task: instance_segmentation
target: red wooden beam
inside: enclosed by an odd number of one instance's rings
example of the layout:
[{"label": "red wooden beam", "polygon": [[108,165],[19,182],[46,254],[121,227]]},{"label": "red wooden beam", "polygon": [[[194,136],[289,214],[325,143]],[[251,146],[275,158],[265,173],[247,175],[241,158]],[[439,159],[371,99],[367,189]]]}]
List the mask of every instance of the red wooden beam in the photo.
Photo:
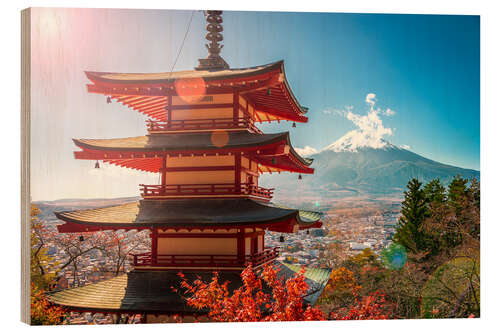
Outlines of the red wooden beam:
[{"label": "red wooden beam", "polygon": [[272,114],[286,120],[298,122],[302,122],[304,123],[308,121],[308,119],[306,116],[300,115],[290,112],[286,112],[281,110],[277,110],[271,107],[266,106],[258,104],[257,105],[256,103],[255,108],[259,111]]},{"label": "red wooden beam", "polygon": [[166,97],[164,96],[154,96],[152,97],[145,97],[149,99],[147,100],[136,103],[131,103],[130,105],[134,107],[145,107],[161,102],[166,103]]},{"label": "red wooden beam", "polygon": [[127,95],[117,98],[116,99],[117,102],[120,102],[124,104],[128,102],[132,102],[138,100],[142,100],[149,97],[136,96],[132,96]]},{"label": "red wooden beam", "polygon": [[167,102],[167,123],[168,121],[169,125],[172,120],[172,95],[168,95]]},{"label": "red wooden beam", "polygon": [[138,110],[145,112],[152,110],[154,110],[160,107],[164,108],[166,107],[168,103],[166,101],[160,100],[162,101],[154,101],[141,106],[136,108]]}]

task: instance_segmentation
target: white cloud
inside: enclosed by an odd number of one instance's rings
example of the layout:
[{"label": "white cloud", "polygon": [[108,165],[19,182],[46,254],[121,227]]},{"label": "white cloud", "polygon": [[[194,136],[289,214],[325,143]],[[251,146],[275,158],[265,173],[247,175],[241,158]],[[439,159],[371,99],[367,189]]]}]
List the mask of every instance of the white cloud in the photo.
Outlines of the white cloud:
[{"label": "white cloud", "polygon": [[402,145],[401,144],[400,148],[408,150],[412,148],[408,145],[404,145],[406,144]]},{"label": "white cloud", "polygon": [[375,105],[377,101],[376,94],[370,93],[366,95],[365,101],[368,105],[369,109],[366,115],[354,113],[352,107],[347,108],[339,114],[352,122],[358,128],[349,132],[337,141],[325,148],[337,151],[347,150],[352,151],[357,151],[358,148],[366,147],[375,148],[382,148],[388,145],[388,143],[384,138],[384,137],[393,135],[394,129],[384,126],[380,115],[391,116],[395,114],[394,110],[387,108],[383,110]]},{"label": "white cloud", "polygon": [[387,116],[391,116],[395,115],[396,112],[393,110],[389,108],[387,108],[384,112],[383,110],[383,114]]},{"label": "white cloud", "polygon": [[302,156],[305,157],[318,153],[317,149],[314,148],[306,145],[304,148],[294,148],[297,153]]},{"label": "white cloud", "polygon": [[376,99],[376,94],[372,93],[369,93],[366,95],[365,102],[372,106],[375,104],[377,100]]}]

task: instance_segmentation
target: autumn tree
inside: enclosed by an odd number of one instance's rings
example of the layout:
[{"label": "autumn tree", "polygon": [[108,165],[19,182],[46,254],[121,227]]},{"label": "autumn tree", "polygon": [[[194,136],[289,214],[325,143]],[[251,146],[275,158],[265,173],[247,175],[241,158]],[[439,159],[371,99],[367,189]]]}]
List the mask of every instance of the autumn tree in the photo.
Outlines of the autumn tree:
[{"label": "autumn tree", "polygon": [[458,176],[449,184],[447,192],[447,201],[437,204],[431,205],[428,216],[423,226],[424,231],[432,237],[438,249],[439,254],[445,255],[445,260],[449,260],[458,249],[470,248],[479,248],[480,226],[479,182],[474,178],[467,188],[467,181]]},{"label": "autumn tree", "polygon": [[103,252],[105,256],[109,259],[113,266],[111,269],[115,275],[117,275],[125,271],[125,265],[131,254],[143,248],[151,248],[151,239],[147,231],[135,232],[137,231],[132,231],[120,233],[115,231],[105,232],[105,242],[108,245]]},{"label": "autumn tree", "polygon": [[73,274],[73,287],[81,286],[78,273],[82,267],[82,258],[86,255],[94,251],[98,251],[103,255],[109,246],[109,239],[103,232],[90,232],[88,233],[70,233],[58,234],[53,236],[53,242],[65,255],[65,259],[58,268],[59,271],[63,271],[66,269],[70,269]]},{"label": "autumn tree", "polygon": [[340,267],[332,270],[328,283],[324,289],[318,302],[325,313],[341,310],[339,309],[347,308],[354,303],[355,298],[362,287],[359,285],[353,272],[344,267]]},{"label": "autumn tree", "polygon": [[38,288],[35,283],[31,283],[31,302],[30,306],[31,316],[31,325],[55,325],[62,324],[67,314],[67,312],[61,307],[53,305],[49,302],[45,295],[44,290]]},{"label": "autumn tree", "polygon": [[459,257],[447,262],[434,271],[426,283],[422,291],[422,317],[426,318],[445,317],[453,318],[468,317],[472,315],[479,318],[480,312],[480,271],[479,262],[476,258]]},{"label": "autumn tree", "polygon": [[305,305],[304,300],[309,288],[304,277],[305,270],[304,266],[295,276],[285,280],[279,277],[279,272],[273,265],[267,264],[258,275],[250,265],[241,274],[243,285],[231,293],[228,287],[228,281],[220,283],[217,271],[213,276],[211,281],[207,283],[198,279],[193,282],[187,281],[183,275],[179,274],[182,279],[181,285],[186,295],[187,304],[195,309],[208,311],[208,319],[215,321],[298,321],[334,319],[339,320],[364,319],[388,319],[394,317],[392,304],[386,301],[384,292],[374,292],[364,296],[358,296],[359,287],[353,279],[353,275],[346,270],[342,269],[333,274],[333,278],[330,282],[330,291],[337,288],[353,293],[353,302],[347,306],[324,312],[317,306]]},{"label": "autumn tree", "polygon": [[48,233],[45,226],[42,221],[39,220],[38,215],[41,213],[37,206],[32,204],[31,207],[31,217],[30,240],[31,244],[30,265],[30,274],[31,282],[34,283],[37,288],[42,289],[46,289],[54,279],[57,264],[58,264],[54,258],[48,254],[47,244],[49,239]]},{"label": "autumn tree", "polygon": [[213,321],[232,322],[263,321],[290,321],[325,320],[325,315],[318,307],[305,306],[303,299],[309,289],[304,276],[304,268],[297,274],[286,281],[279,277],[277,270],[271,265],[266,265],[260,275],[256,274],[252,266],[248,266],[241,274],[243,285],[231,293],[228,288],[228,281],[220,283],[217,271],[210,282],[206,283],[198,279],[191,283],[180,273],[182,280],[181,287],[185,290],[187,305],[199,310],[207,310],[209,319]]},{"label": "autumn tree", "polygon": [[336,320],[375,320],[390,319],[394,318],[392,312],[392,305],[386,301],[384,292],[374,292],[367,296],[357,297],[354,305],[346,313],[338,312],[331,312],[329,319]]}]

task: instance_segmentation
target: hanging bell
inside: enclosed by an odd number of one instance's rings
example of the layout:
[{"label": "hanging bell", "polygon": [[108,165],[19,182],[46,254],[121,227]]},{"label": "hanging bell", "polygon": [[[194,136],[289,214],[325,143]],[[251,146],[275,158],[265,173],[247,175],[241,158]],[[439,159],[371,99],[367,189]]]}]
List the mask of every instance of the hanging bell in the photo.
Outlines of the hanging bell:
[{"label": "hanging bell", "polygon": [[95,169],[99,169],[100,167],[99,163],[97,160],[95,164]]},{"label": "hanging bell", "polygon": [[279,240],[282,244],[285,240],[285,237],[282,235],[280,235],[280,238]]},{"label": "hanging bell", "polygon": [[306,234],[309,235],[310,233],[310,231],[308,230],[306,230]]},{"label": "hanging bell", "polygon": [[271,90],[269,87],[266,92],[267,96],[270,96],[271,94]]},{"label": "hanging bell", "polygon": [[112,103],[112,98],[109,96],[107,96],[107,102],[108,104]]},{"label": "hanging bell", "polygon": [[79,241],[82,242],[84,241],[84,236],[82,235],[79,236]]},{"label": "hanging bell", "polygon": [[296,128],[296,124],[297,123],[293,122],[292,127],[295,128]]},{"label": "hanging bell", "polygon": [[300,173],[298,176],[298,180],[302,180],[302,176]]}]

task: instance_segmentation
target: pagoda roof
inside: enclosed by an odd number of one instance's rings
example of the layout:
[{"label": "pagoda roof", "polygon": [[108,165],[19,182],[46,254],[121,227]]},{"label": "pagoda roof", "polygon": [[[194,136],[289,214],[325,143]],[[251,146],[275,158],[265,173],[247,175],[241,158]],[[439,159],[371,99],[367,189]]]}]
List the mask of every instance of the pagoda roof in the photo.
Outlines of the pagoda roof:
[{"label": "pagoda roof", "polygon": [[[132,271],[107,280],[80,287],[55,291],[47,293],[49,301],[72,310],[84,312],[120,312],[162,314],[191,314],[206,315],[206,309],[201,310],[189,307],[186,303],[181,285],[181,279],[173,269],[166,271]],[[304,298],[305,303],[314,305],[328,282],[331,269],[306,268],[305,275],[305,281],[309,287],[307,294]],[[221,282],[229,281],[228,290],[232,292],[243,285],[239,271],[219,271],[219,278]],[[276,262],[276,266],[279,270],[279,276],[286,280],[295,276],[299,270],[299,266],[284,264]],[[207,283],[211,281],[213,273],[209,271],[183,271],[186,280],[192,282],[199,278]],[[264,286],[264,291],[270,293],[269,287]]]},{"label": "pagoda roof", "polygon": [[[244,131],[227,132],[227,142],[223,146],[212,139],[212,132],[162,134],[113,139],[73,139],[74,143],[84,151],[75,151],[75,158],[80,159],[100,160],[121,166],[151,172],[159,172],[162,156],[166,154],[225,154],[233,152],[243,152],[254,155],[255,159],[263,165],[268,166],[268,170],[281,171],[288,171],[306,173],[313,173],[314,169],[309,167],[313,160],[301,157],[292,147],[288,132],[273,134],[261,134]],[[144,161],[145,157],[149,161]]]},{"label": "pagoda roof", "polygon": [[120,84],[135,84],[139,83],[148,84],[171,83],[176,80],[183,79],[203,78],[207,82],[218,80],[241,78],[256,76],[267,73],[274,70],[282,70],[285,62],[281,60],[276,62],[257,66],[242,68],[237,68],[218,70],[188,70],[171,72],[149,73],[127,73],[107,72],[85,71],[85,73],[91,82],[102,82]]},{"label": "pagoda roof", "polygon": [[145,200],[102,208],[57,212],[55,214],[57,218],[68,223],[58,226],[59,232],[84,232],[105,229],[141,229],[155,227],[166,229],[170,228],[183,229],[207,229],[245,227],[244,226],[266,228],[273,231],[290,232],[294,231],[294,225],[298,225],[299,229],[315,227],[321,227],[321,213],[298,210],[278,207],[246,198],[232,198],[220,199],[201,199],[149,200]]},{"label": "pagoda roof", "polygon": [[150,117],[160,121],[166,121],[167,96],[177,96],[176,84],[187,87],[197,87],[193,89],[183,90],[182,95],[210,95],[237,92],[248,100],[250,105],[256,109],[258,122],[281,120],[287,120],[301,122],[307,122],[306,112],[307,108],[301,106],[292,91],[286,79],[283,60],[272,63],[254,67],[218,70],[196,70],[156,73],[122,73],[85,71],[86,75],[92,83],[86,86],[89,92],[107,95],[113,99]]},{"label": "pagoda roof", "polygon": [[228,136],[228,141],[224,146],[220,146],[215,145],[211,138],[212,132],[182,133],[174,133],[162,135],[150,135],[135,137],[108,139],[72,139],[78,147],[96,150],[109,150],[146,151],[201,151],[213,149],[228,149],[248,147],[257,147],[281,141],[290,142],[288,132],[273,134],[263,134],[253,133],[246,131],[239,131],[237,132],[226,132]]}]

